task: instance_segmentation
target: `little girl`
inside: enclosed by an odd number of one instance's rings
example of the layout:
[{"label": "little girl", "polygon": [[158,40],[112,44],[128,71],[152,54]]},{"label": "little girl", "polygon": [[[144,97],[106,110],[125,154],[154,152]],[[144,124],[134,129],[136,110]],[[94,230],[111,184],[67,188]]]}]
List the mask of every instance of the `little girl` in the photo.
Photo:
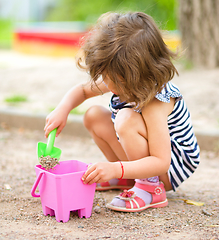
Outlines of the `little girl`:
[{"label": "little girl", "polygon": [[130,188],[114,198],[107,206],[113,210],[129,212],[141,211],[150,207],[162,207],[167,206],[166,191],[175,189],[184,181],[192,175],[199,163],[199,147],[193,131],[189,112],[178,88],[170,81],[177,71],[170,60],[176,56],[166,46],[158,29],[151,17],[141,12],[135,12],[126,14],[108,13],[103,15],[87,36],[82,47],[82,55],[77,62],[79,67],[88,71],[91,77],[90,82],[77,85],[70,90],[53,112],[49,114],[46,120],[45,133],[46,137],[54,128],[58,128],[57,135],[61,132],[65,125],[70,111],[87,99],[108,92],[112,92],[112,97],[110,103],[110,111],[101,106],[92,106],[86,113],[84,117],[84,124],[90,133],[93,139],[105,156],[108,162],[97,163],[90,165],[82,178],[84,184],[97,183],[97,189],[101,190],[114,189],[125,189]]}]

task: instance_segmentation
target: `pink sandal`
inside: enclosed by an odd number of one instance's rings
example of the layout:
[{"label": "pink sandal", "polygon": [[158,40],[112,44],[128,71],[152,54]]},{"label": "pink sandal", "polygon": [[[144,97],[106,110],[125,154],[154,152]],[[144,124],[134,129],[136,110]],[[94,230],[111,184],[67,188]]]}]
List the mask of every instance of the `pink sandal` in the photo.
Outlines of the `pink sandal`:
[{"label": "pink sandal", "polygon": [[166,193],[163,182],[159,182],[161,183],[157,186],[146,185],[138,183],[135,183],[135,187],[139,188],[148,192],[152,195],[152,202],[149,204],[145,204],[145,203],[140,197],[136,196],[135,192],[131,191],[125,191],[118,196],[116,197],[118,198],[125,201],[126,205],[126,207],[121,207],[108,204],[107,205],[108,208],[116,211],[131,212],[139,212],[144,210],[148,208],[153,208],[164,207],[168,205],[168,201],[166,197]]},{"label": "pink sandal", "polygon": [[121,179],[121,181],[120,179],[116,185],[110,185],[110,183],[109,182],[105,182],[98,184],[97,183],[96,189],[97,191],[112,190],[117,189],[122,190],[129,189],[133,187],[135,182],[133,179]]}]

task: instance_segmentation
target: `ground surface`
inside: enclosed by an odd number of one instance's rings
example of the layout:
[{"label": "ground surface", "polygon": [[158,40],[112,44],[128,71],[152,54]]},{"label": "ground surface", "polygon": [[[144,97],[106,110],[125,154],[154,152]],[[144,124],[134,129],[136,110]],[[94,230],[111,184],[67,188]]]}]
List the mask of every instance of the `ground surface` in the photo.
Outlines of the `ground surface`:
[{"label": "ground surface", "polygon": [[[57,223],[55,217],[43,216],[40,198],[34,198],[29,194],[36,177],[34,167],[38,163],[36,151],[38,141],[46,141],[43,136],[43,131],[30,131],[23,129],[8,129],[6,123],[1,123],[0,130],[0,151],[1,155],[0,166],[0,239],[134,239],[192,239],[214,240],[219,239],[219,186],[217,185],[219,168],[218,156],[213,152],[201,152],[202,161],[195,174],[178,188],[176,192],[168,192],[169,205],[165,208],[159,209],[149,209],[139,213],[119,213],[108,210],[105,206],[119,191],[95,192],[93,212],[91,218],[81,219],[75,214],[71,213],[70,220],[66,223]],[[55,59],[36,57],[29,57],[9,52],[0,52],[0,109],[14,108],[34,113],[47,112],[56,105],[67,90],[76,83],[87,79],[86,74],[77,70],[72,59]],[[210,131],[218,130],[219,108],[219,102],[217,97],[219,81],[219,69],[213,70],[204,70],[182,71],[179,78],[173,79],[180,87],[192,114],[195,128]],[[104,161],[104,158],[91,139],[61,135],[56,141],[56,146],[62,149],[62,155],[61,160],[67,160],[74,159],[89,163],[99,161]],[[5,98],[19,94],[27,96],[29,101],[12,106],[5,103]],[[80,109],[84,110],[92,104],[100,103],[107,106],[109,96],[86,102]],[[204,202],[204,206],[196,206],[185,203],[182,199]]]},{"label": "ground surface", "polygon": [[[71,213],[70,219],[67,223],[57,222],[54,217],[43,215],[40,198],[34,198],[30,195],[30,191],[35,180],[35,174],[34,167],[38,162],[36,154],[36,142],[43,141],[41,132],[32,132],[21,129],[17,130],[0,128],[0,138],[1,157],[0,166],[0,239],[27,239],[31,240],[40,239],[145,239],[190,239],[194,240],[219,239],[219,188],[217,182],[219,169],[218,158],[214,153],[206,152],[202,152],[202,162],[194,175],[178,188],[176,192],[168,192],[169,206],[159,209],[149,209],[139,213],[120,213],[109,210],[104,205],[120,192],[119,191],[97,192],[95,194],[92,217],[80,219],[76,214]],[[90,139],[71,137],[62,135],[56,140],[56,146],[62,149],[62,155],[61,160],[67,160],[74,159],[89,163],[99,161],[104,161],[103,157],[95,145]],[[206,203],[202,206],[198,206],[186,204],[182,199],[191,200]]]}]

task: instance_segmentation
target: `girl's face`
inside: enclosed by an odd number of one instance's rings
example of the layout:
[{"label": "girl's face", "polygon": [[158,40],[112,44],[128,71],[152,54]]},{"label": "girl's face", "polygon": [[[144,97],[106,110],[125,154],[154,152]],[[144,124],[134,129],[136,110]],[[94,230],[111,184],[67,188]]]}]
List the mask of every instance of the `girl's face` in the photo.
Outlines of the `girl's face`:
[{"label": "girl's face", "polygon": [[112,81],[110,79],[107,75],[103,75],[105,76],[101,76],[103,77],[103,81],[107,88],[113,93],[117,95],[118,95],[118,94],[115,83]]}]

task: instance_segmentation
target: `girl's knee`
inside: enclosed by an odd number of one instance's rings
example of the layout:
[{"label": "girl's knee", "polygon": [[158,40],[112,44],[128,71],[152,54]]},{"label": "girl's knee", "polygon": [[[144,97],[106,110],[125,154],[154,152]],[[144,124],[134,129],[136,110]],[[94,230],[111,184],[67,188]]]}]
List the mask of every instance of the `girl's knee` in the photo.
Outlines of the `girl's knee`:
[{"label": "girl's knee", "polygon": [[103,107],[101,106],[95,105],[91,107],[90,107],[86,112],[84,116],[83,123],[84,121],[84,126],[88,129],[89,129],[94,125],[92,124],[96,124],[99,120],[100,122],[102,117],[103,118],[106,113],[107,110]]},{"label": "girl's knee", "polygon": [[101,106],[93,106],[89,108],[84,115],[84,120],[83,118],[84,125],[86,128],[90,128],[90,127],[93,122],[97,118],[99,110],[99,107]]},{"label": "girl's knee", "polygon": [[132,133],[134,132],[141,135],[142,136],[147,139],[147,131],[145,123],[141,114],[137,112],[130,108],[124,108],[118,112],[115,121],[115,130],[121,138],[122,136],[126,137],[131,131]]},{"label": "girl's knee", "polygon": [[133,111],[133,109],[125,108],[123,109],[121,109],[117,114],[115,120],[115,129],[116,131],[119,135],[122,134],[132,127],[133,127],[133,121],[135,117],[136,116],[134,116],[136,112]]}]

